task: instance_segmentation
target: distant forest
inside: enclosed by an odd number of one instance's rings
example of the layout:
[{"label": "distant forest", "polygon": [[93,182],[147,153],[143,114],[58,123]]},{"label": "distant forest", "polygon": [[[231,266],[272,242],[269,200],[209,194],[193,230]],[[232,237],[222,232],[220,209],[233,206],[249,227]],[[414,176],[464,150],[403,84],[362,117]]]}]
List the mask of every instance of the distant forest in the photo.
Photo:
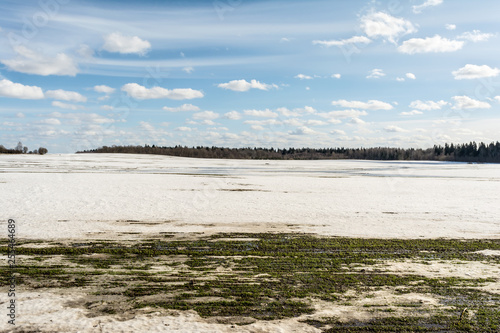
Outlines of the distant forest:
[{"label": "distant forest", "polygon": [[332,159],[392,160],[422,160],[445,161],[500,163],[500,142],[487,144],[472,142],[465,144],[445,144],[444,147],[436,144],[433,148],[423,149],[417,149],[411,148],[407,149],[382,147],[374,148],[291,148],[285,149],[263,148],[237,148],[207,147],[200,146],[194,147],[181,146],[169,147],[161,147],[153,145],[137,146],[106,146],[96,149],[81,151],[76,153],[115,153],[148,154],[166,155],[183,157],[233,159],[259,159],[282,160],[307,160]]}]

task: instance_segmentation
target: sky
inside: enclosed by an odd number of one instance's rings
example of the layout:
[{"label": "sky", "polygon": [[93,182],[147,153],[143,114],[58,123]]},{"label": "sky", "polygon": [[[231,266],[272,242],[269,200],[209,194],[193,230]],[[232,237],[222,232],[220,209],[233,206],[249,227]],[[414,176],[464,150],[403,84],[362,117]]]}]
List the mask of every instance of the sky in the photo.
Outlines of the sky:
[{"label": "sky", "polygon": [[69,153],[103,146],[126,145],[257,147],[376,147],[380,146],[424,148],[443,143],[488,142],[500,140],[500,62],[499,23],[500,2],[492,0],[475,1],[445,0],[336,1],[330,0],[269,0],[153,1],[0,0],[0,144],[12,149],[20,141],[31,150],[43,146],[51,153]]}]

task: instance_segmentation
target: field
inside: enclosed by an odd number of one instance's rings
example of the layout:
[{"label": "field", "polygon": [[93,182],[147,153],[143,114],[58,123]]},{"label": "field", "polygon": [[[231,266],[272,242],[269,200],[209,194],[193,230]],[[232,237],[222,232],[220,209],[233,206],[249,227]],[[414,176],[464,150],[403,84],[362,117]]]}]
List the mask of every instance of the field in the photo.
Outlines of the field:
[{"label": "field", "polygon": [[[7,218],[16,220],[16,300],[18,307],[15,331],[3,320],[0,327],[4,332],[74,332],[76,326],[80,332],[259,332],[472,331],[497,332],[500,326],[500,208],[498,204],[500,165],[423,162],[202,160],[162,156],[86,154],[82,155],[0,156],[0,196],[2,200],[2,254],[7,255]],[[8,282],[5,278],[2,293],[2,308],[6,306]],[[12,273],[5,260],[2,267],[2,277]]]}]

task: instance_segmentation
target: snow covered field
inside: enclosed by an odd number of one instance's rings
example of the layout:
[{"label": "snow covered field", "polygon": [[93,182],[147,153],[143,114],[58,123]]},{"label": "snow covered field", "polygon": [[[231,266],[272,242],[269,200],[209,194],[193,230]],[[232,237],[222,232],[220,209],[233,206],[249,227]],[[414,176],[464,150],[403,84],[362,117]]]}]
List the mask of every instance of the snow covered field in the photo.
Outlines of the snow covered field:
[{"label": "snow covered field", "polygon": [[18,237],[50,239],[69,238],[98,239],[123,239],[177,232],[310,232],[324,235],[387,238],[449,237],[454,238],[500,238],[500,206],[498,202],[500,190],[500,165],[432,162],[399,162],[338,160],[308,161],[218,160],[146,155],[98,154],[74,154],[52,155],[0,155],[0,197],[2,204],[2,225],[6,224],[8,217],[16,220]]}]

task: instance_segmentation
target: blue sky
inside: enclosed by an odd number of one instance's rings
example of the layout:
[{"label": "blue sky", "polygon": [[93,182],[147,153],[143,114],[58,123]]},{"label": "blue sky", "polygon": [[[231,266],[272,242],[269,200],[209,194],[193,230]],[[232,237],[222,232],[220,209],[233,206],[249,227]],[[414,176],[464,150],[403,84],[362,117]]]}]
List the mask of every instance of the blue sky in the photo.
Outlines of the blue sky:
[{"label": "blue sky", "polygon": [[361,147],[384,146],[425,148],[446,142],[499,141],[500,109],[499,2],[491,0],[478,2],[442,0],[372,1],[259,1],[237,0],[193,1],[87,1],[63,0],[17,1],[0,0],[0,144],[12,148],[20,141],[31,149],[43,146],[54,152],[64,153],[107,145],[210,145],[236,147],[258,146],[271,147]]}]

